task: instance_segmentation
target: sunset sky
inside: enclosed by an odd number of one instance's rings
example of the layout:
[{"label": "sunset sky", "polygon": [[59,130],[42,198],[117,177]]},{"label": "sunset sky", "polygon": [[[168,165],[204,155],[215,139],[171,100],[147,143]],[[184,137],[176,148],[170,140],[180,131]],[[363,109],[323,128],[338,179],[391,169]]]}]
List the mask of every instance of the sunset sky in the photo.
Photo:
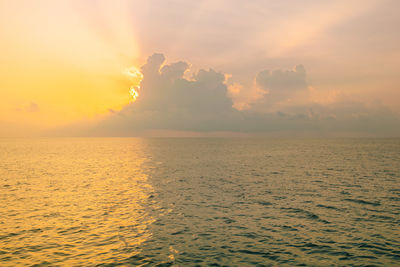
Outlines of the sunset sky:
[{"label": "sunset sky", "polygon": [[[309,133],[341,135],[384,136],[400,136],[400,125],[400,2],[396,0],[296,1],[178,1],[134,1],[0,0],[0,136],[32,136],[52,134],[129,136],[145,132],[241,132],[305,134]],[[135,102],[132,96],[132,88],[139,93]]]}]

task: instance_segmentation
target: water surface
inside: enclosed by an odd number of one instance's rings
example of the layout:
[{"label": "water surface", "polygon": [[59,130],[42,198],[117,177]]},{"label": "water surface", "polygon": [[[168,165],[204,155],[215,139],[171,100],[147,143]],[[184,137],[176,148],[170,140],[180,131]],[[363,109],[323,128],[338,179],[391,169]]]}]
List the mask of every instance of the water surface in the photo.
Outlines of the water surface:
[{"label": "water surface", "polygon": [[44,264],[48,265],[154,265],[199,266],[294,265],[376,265],[395,266],[400,264],[400,139],[327,139],[195,138],[157,139],[114,138],[75,138],[71,139],[0,139],[0,265],[5,266]]}]

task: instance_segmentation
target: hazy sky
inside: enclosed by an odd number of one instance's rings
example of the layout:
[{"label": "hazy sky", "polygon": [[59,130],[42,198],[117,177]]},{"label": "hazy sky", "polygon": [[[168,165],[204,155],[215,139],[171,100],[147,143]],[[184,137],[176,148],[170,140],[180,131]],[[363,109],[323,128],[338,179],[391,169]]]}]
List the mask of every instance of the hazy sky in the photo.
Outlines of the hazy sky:
[{"label": "hazy sky", "polygon": [[[372,136],[377,135],[400,136],[400,15],[400,1],[370,0],[323,1],[318,0],[290,1],[188,1],[124,1],[0,0],[0,136],[25,136],[49,133],[67,135],[130,135],[153,132],[222,132],[354,135]],[[128,72],[136,69],[142,71],[143,77],[131,77]],[[140,94],[135,102],[129,92],[131,85]]]}]

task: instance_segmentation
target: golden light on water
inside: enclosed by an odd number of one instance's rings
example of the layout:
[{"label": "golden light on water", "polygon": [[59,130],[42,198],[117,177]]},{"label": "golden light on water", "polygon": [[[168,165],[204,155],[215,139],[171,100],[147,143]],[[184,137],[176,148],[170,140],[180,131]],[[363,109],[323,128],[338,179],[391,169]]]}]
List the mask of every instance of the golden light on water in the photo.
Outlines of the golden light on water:
[{"label": "golden light on water", "polygon": [[[2,262],[0,266],[27,266],[43,262],[61,262],[66,266],[80,266],[95,265],[99,263],[121,261],[137,253],[137,248],[152,236],[149,226],[154,222],[153,216],[146,209],[154,190],[146,172],[147,158],[143,156],[144,142],[140,140],[112,141],[112,145],[104,147],[105,141],[90,139],[69,139],[53,141],[21,141],[22,148],[27,144],[33,147],[33,153],[26,153],[25,149],[12,149],[18,142],[5,143],[1,141],[0,160],[0,177],[8,177],[0,180],[0,188],[5,189],[4,184],[9,179],[10,187],[18,189],[14,198],[2,190],[0,211],[2,222],[0,230],[0,242],[1,250],[11,254],[18,251],[18,257],[10,257],[7,263]],[[41,168],[46,161],[43,157],[49,154],[53,155],[48,163],[54,166],[32,177],[28,174],[34,166]],[[19,158],[20,174],[5,171],[12,162],[5,160],[6,156],[10,159]],[[88,156],[78,162],[79,167],[71,165],[76,152],[83,153]],[[59,168],[63,171],[56,176],[49,173]],[[57,194],[52,193],[55,184],[61,187],[56,189]],[[16,233],[10,235],[16,238],[7,239],[7,233]],[[98,147],[103,147],[88,151],[89,147]],[[29,183],[22,182],[29,176]],[[90,175],[84,172],[91,168]],[[4,259],[7,255],[1,255],[0,259]],[[58,145],[64,148],[58,150]],[[29,189],[34,185],[35,190]]]},{"label": "golden light on water", "polygon": [[136,67],[132,66],[124,70],[124,73],[129,79],[133,84],[130,88],[129,93],[131,95],[133,103],[135,101],[139,95],[140,88],[140,84],[143,78],[143,75]]}]

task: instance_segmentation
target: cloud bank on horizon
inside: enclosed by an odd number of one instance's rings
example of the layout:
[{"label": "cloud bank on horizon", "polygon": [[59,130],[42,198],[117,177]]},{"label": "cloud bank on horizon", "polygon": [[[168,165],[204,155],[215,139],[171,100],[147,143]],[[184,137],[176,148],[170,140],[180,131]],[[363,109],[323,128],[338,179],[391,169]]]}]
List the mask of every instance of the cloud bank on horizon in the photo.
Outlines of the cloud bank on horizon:
[{"label": "cloud bank on horizon", "polygon": [[[309,0],[305,1],[225,0],[218,1],[200,0],[149,1],[131,0],[110,1],[44,0],[16,0],[12,1],[0,1],[0,57],[2,61],[0,83],[0,137],[34,136],[51,134],[64,135],[135,135],[148,131],[170,131],[210,133],[215,132],[255,132],[270,134],[314,134],[392,136],[399,136],[400,102],[400,33],[396,26],[400,25],[399,0],[343,0],[331,1]],[[131,96],[137,97],[137,102],[129,104]],[[152,54],[160,50],[166,55]],[[129,80],[123,74],[130,74]]]},{"label": "cloud bank on horizon", "polygon": [[141,69],[143,76],[140,86],[139,96],[137,100],[127,105],[120,111],[114,111],[108,117],[86,131],[90,135],[130,136],[150,131],[179,132],[200,132],[204,133],[219,132],[257,133],[295,135],[309,134],[322,135],[341,135],[388,136],[400,133],[399,118],[388,109],[380,105],[371,107],[359,102],[348,100],[344,97],[332,92],[331,96],[322,100],[318,98],[318,91],[308,84],[306,68],[300,64],[289,70],[276,69],[272,70],[261,70],[255,76],[252,90],[244,90],[242,85],[231,81],[231,76],[211,69],[201,69],[196,72],[190,72],[190,63],[182,61],[167,64],[164,54],[155,53],[149,57]]}]

